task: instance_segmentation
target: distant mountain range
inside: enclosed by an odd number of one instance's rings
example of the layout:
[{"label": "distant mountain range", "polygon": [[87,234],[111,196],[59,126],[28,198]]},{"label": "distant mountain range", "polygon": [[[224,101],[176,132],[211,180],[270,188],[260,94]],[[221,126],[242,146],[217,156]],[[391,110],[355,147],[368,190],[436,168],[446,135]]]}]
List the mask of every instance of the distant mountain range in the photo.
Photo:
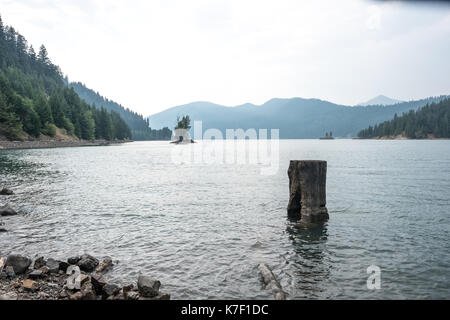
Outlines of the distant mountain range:
[{"label": "distant mountain range", "polygon": [[173,107],[149,117],[150,125],[154,128],[168,127],[173,128],[176,122],[177,116],[189,115],[192,121],[201,120],[203,131],[210,128],[220,129],[225,136],[225,129],[236,129],[241,128],[245,130],[251,128],[259,129],[263,128],[268,129],[275,128],[280,129],[280,138],[288,139],[303,138],[317,138],[322,136],[327,132],[333,131],[333,137],[356,137],[359,131],[367,127],[393,118],[395,114],[399,115],[410,110],[415,110],[431,102],[438,102],[450,96],[442,96],[438,97],[432,97],[420,100],[400,103],[388,106],[377,105],[363,106],[350,106],[340,105],[317,99],[309,99],[297,98],[283,99],[275,98],[259,106],[251,104],[246,104],[233,107],[228,107],[207,102],[195,102],[184,105]]},{"label": "distant mountain range", "polygon": [[378,96],[366,102],[360,103],[359,102],[358,106],[380,105],[385,105],[383,106],[391,105],[399,103],[404,102],[404,101],[393,99],[383,95],[378,95]]}]

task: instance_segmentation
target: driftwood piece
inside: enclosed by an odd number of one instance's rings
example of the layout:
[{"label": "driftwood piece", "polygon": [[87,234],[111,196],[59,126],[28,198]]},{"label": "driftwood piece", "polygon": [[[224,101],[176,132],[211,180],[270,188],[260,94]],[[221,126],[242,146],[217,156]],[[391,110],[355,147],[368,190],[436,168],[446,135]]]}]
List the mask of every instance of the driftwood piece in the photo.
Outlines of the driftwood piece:
[{"label": "driftwood piece", "polygon": [[267,290],[271,290],[274,296],[275,300],[286,300],[286,294],[282,289],[282,288],[280,284],[277,280],[273,273],[270,269],[266,264],[263,263],[258,266],[259,273],[260,271],[261,278],[266,287]]}]

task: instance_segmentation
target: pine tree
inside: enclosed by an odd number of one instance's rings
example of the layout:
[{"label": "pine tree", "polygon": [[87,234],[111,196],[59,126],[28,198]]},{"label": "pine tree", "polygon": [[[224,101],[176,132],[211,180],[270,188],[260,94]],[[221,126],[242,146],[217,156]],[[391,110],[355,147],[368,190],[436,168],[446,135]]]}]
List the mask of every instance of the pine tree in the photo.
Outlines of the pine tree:
[{"label": "pine tree", "polygon": [[109,140],[118,137],[130,138],[131,134],[128,126],[119,115],[112,115],[105,110],[99,111],[82,100],[75,91],[67,86],[69,80],[63,77],[61,70],[50,61],[46,47],[42,45],[37,56],[32,46],[28,47],[26,39],[10,26],[5,27],[0,16],[0,134],[10,139],[19,139],[26,138],[24,132],[37,138],[42,133],[52,136],[56,133],[57,127],[66,130],[67,134],[86,139],[93,139],[96,135],[97,118],[101,119],[102,138]]},{"label": "pine tree", "polygon": [[49,59],[47,50],[45,46],[43,45],[41,45],[40,48],[38,55],[38,61],[42,63],[40,64],[46,65],[50,65],[50,59]]},{"label": "pine tree", "polygon": [[40,95],[37,99],[35,105],[35,109],[37,113],[39,116],[42,127],[43,127],[48,123],[54,123],[53,118],[50,106],[48,102],[44,97]]}]

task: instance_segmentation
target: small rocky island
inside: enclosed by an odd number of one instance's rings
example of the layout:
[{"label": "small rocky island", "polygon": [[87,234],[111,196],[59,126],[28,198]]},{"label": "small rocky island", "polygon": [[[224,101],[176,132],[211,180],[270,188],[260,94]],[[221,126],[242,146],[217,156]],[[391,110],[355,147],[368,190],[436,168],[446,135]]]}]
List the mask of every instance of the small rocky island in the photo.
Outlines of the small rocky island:
[{"label": "small rocky island", "polygon": [[184,144],[195,143],[195,142],[190,136],[189,130],[191,129],[190,122],[191,121],[189,115],[186,115],[181,118],[177,117],[177,125],[174,129],[171,140],[173,140],[169,143],[176,144]]},{"label": "small rocky island", "polygon": [[[10,253],[6,258],[0,256],[0,300],[170,300],[170,294],[159,290],[162,283],[156,279],[145,275],[139,275],[137,282],[122,287],[107,281],[104,276],[114,265],[112,258],[106,258],[101,261],[87,253],[80,256],[71,257],[64,261],[50,258],[39,257],[33,260],[25,256]],[[81,270],[77,275],[74,270]]]}]

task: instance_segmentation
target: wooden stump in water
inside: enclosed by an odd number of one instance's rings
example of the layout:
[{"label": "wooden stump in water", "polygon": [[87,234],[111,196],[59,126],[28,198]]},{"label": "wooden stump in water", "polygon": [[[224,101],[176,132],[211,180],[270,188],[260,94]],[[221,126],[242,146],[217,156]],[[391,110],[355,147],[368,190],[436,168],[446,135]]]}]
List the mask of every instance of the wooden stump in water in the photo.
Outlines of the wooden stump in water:
[{"label": "wooden stump in water", "polygon": [[327,162],[318,160],[291,160],[288,171],[290,192],[290,196],[287,209],[289,218],[298,219],[301,224],[315,224],[324,222],[329,219],[328,211],[326,207],[326,180]]}]

